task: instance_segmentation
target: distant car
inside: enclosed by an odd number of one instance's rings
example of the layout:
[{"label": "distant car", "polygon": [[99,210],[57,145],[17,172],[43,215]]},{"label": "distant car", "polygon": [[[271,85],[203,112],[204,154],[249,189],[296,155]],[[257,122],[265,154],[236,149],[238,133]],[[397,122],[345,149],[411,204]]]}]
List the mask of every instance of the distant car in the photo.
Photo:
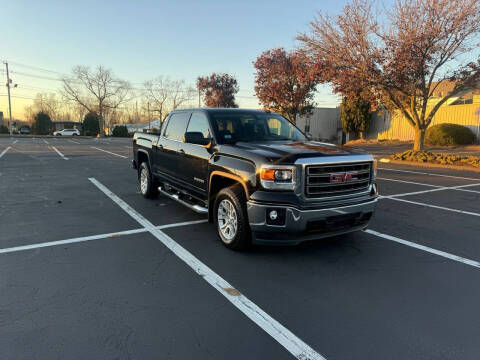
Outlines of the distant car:
[{"label": "distant car", "polygon": [[30,128],[27,126],[23,126],[25,127],[21,127],[19,131],[20,133],[20,134],[24,135],[28,135],[32,133]]},{"label": "distant car", "polygon": [[77,129],[62,129],[64,130],[56,131],[52,134],[55,136],[79,136],[80,134],[79,130]]}]

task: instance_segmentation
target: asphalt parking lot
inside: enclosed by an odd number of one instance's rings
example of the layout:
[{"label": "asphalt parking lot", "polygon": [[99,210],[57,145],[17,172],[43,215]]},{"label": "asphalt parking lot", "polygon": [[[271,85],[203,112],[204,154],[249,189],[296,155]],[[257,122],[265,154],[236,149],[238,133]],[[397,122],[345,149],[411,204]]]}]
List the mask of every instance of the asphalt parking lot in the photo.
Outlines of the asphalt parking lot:
[{"label": "asphalt parking lot", "polygon": [[213,225],[206,223],[203,217],[162,196],[148,201],[139,194],[135,172],[131,167],[130,139],[2,138],[0,145],[0,359],[292,359],[479,359],[480,348],[480,175],[476,173],[382,164],[377,174],[381,197],[368,231],[301,244],[295,247],[255,247],[246,253],[235,253],[225,248],[218,239]]}]

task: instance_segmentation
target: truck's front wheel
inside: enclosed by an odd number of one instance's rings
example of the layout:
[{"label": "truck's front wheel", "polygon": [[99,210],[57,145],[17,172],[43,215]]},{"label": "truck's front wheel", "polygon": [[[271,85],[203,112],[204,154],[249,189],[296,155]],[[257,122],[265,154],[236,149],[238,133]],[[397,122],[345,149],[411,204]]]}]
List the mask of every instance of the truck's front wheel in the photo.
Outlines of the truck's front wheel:
[{"label": "truck's front wheel", "polygon": [[142,195],[146,198],[154,198],[157,194],[157,188],[155,188],[155,183],[154,181],[148,165],[145,161],[139,166],[139,176],[138,174],[139,179],[140,191]]},{"label": "truck's front wheel", "polygon": [[245,250],[251,243],[251,231],[249,226],[247,213],[245,203],[245,196],[242,189],[238,186],[235,186],[223,189],[217,195],[214,208],[215,222],[217,228],[218,234],[224,245],[233,250]]}]

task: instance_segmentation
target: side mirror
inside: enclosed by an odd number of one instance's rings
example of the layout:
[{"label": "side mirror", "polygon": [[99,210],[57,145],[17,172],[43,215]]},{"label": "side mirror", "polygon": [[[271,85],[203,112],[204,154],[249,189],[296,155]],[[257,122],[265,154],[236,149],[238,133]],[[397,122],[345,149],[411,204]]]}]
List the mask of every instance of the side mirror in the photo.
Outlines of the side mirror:
[{"label": "side mirror", "polygon": [[205,138],[201,132],[186,132],[184,136],[184,141],[187,143],[195,144],[203,146],[207,146],[211,143],[211,139],[209,138]]},{"label": "side mirror", "polygon": [[307,132],[305,134],[308,140],[312,140],[313,137],[311,133]]}]

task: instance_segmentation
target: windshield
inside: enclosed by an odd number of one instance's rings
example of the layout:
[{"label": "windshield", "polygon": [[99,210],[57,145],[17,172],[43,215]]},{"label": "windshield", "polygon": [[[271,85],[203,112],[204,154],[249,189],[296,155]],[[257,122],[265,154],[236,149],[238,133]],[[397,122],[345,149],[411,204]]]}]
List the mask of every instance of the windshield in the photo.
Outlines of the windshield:
[{"label": "windshield", "polygon": [[229,143],[241,141],[245,142],[254,141],[307,140],[302,132],[287,120],[280,115],[268,113],[256,113],[226,112],[224,113],[217,113],[211,114],[211,117],[215,132],[217,136],[217,140],[220,144],[225,143]]}]

